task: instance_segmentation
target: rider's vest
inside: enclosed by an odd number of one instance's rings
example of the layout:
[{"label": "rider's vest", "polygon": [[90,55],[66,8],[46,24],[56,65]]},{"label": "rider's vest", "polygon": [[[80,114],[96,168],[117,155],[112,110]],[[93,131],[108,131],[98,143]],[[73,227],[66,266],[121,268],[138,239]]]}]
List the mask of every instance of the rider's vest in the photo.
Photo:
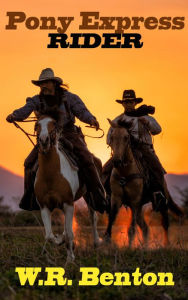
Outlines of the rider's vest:
[{"label": "rider's vest", "polygon": [[[60,96],[61,98],[59,105],[50,106],[45,102],[44,98],[43,98],[39,96],[40,102],[39,106],[37,111],[34,112],[38,119],[40,116],[45,114],[50,116],[54,118],[58,123],[59,127],[65,128],[68,129],[73,129],[74,125],[74,122],[72,121],[70,109],[67,102],[67,98],[66,93],[64,93]],[[69,120],[70,121],[65,123],[65,120]]]}]

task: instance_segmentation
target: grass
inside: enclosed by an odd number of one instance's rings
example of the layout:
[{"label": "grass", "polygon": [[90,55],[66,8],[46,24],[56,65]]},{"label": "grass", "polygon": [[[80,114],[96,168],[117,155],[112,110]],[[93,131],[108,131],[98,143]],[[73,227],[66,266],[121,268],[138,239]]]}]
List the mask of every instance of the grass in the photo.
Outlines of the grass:
[{"label": "grass", "polygon": [[[165,300],[174,299],[188,299],[188,254],[187,250],[180,247],[167,249],[163,248],[149,250],[145,250],[136,248],[131,250],[125,247],[119,249],[114,243],[110,246],[105,245],[95,250],[92,245],[89,232],[90,228],[85,226],[83,231],[78,230],[76,231],[77,244],[75,248],[75,253],[76,259],[74,264],[66,264],[66,250],[64,245],[58,246],[48,243],[44,246],[44,240],[43,229],[40,227],[19,228],[13,227],[1,228],[0,241],[0,295],[3,295],[2,299],[19,299],[51,299],[101,299],[105,300],[112,299],[130,299],[134,300],[141,299],[167,299]],[[133,273],[138,266],[141,273],[152,272],[156,273],[161,272],[172,272],[174,275],[175,286],[171,287],[163,286],[154,286],[148,287],[144,285],[140,286],[121,287],[111,286],[107,287],[99,285],[95,287],[79,287],[77,283],[80,278],[79,267],[98,267],[101,272],[126,272]],[[65,268],[67,277],[73,280],[73,286],[40,287],[36,285],[32,287],[28,286],[21,287],[17,275],[15,272],[15,267],[30,267],[61,267]],[[44,279],[46,275],[42,275]]]}]

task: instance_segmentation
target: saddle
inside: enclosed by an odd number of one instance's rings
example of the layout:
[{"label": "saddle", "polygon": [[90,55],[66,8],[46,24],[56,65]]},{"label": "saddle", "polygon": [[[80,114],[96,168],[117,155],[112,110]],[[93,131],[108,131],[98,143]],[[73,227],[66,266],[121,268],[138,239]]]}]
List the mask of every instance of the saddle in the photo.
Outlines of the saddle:
[{"label": "saddle", "polygon": [[139,148],[139,144],[137,142],[135,145],[135,142],[132,138],[131,140],[131,147],[133,154],[134,157],[139,170],[143,178],[144,184],[143,196],[142,198],[144,202],[145,203],[146,203],[152,199],[154,190],[156,187],[156,179],[153,173],[150,165],[148,165],[148,163],[143,157],[142,153]]},{"label": "saddle", "polygon": [[79,168],[79,163],[77,158],[73,151],[73,147],[72,143],[65,138],[63,137],[62,136],[59,140],[59,150],[65,155],[68,160],[70,164],[73,168],[74,169],[78,171],[80,167]]},{"label": "saddle", "polygon": [[135,161],[142,177],[143,177],[145,187],[149,187],[150,183],[150,178],[151,176],[149,168],[147,163],[143,158],[141,151],[136,147],[133,147],[132,143],[131,146],[131,147]]}]

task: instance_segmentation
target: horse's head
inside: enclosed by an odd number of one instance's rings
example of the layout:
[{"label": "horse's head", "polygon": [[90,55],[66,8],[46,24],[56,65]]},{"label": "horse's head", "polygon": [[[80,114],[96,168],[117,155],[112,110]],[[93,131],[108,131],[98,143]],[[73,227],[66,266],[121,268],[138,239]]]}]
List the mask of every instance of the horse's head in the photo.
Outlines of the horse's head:
[{"label": "horse's head", "polygon": [[56,140],[57,130],[57,125],[56,121],[52,118],[48,116],[41,116],[39,120],[36,122],[35,126],[35,130],[37,134],[37,138],[40,151],[44,154],[45,154],[50,150],[51,146],[55,144]]},{"label": "horse's head", "polygon": [[110,124],[113,129],[111,135],[110,145],[112,149],[113,155],[113,162],[115,167],[123,166],[129,162],[130,162],[130,158],[128,156],[128,151],[130,148],[130,136],[128,131],[125,125],[126,124],[122,124],[119,122],[114,122],[109,119],[108,120]]}]

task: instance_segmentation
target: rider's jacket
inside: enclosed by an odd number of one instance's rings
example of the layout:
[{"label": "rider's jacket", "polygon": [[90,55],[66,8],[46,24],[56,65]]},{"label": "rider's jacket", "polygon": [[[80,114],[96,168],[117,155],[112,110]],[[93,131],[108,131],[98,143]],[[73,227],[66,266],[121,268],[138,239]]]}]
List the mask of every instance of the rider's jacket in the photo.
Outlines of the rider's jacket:
[{"label": "rider's jacket", "polygon": [[[162,129],[161,128],[161,127],[156,120],[152,117],[148,115],[142,116],[142,118],[145,118],[148,122],[149,120],[148,126],[142,124],[138,117],[129,116],[124,113],[116,117],[113,121],[115,122],[122,121],[129,124],[129,132],[130,134],[137,142],[145,144],[152,145],[152,139],[151,135],[155,135],[160,133]],[[107,135],[107,144],[110,145],[111,141],[111,136],[113,129],[111,126],[110,128]]]},{"label": "rider's jacket", "polygon": [[[63,127],[68,125],[74,125],[75,121],[75,117],[76,117],[83,122],[91,125],[91,121],[96,118],[92,115],[83,102],[77,95],[72,93],[66,90],[62,96],[62,101],[58,109],[61,115],[61,118],[59,118],[59,126]],[[34,95],[36,96],[26,98],[26,104],[22,107],[13,111],[13,113],[15,121],[20,121],[26,119],[33,111],[41,113],[40,112],[41,103],[39,95]]]}]

